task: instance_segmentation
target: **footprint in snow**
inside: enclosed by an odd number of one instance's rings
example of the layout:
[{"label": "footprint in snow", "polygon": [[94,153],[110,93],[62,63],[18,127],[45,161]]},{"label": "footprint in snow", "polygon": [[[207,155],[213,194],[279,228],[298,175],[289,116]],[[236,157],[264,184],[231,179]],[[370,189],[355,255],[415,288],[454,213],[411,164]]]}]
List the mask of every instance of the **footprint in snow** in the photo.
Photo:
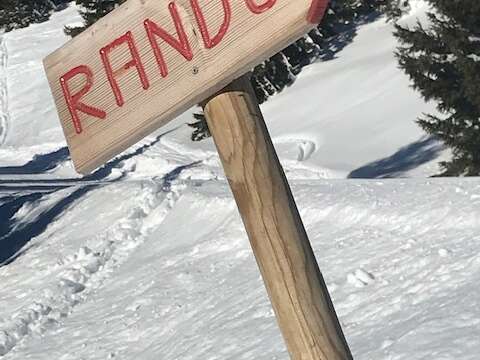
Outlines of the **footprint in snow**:
[{"label": "footprint in snow", "polygon": [[308,160],[316,152],[317,148],[316,142],[301,138],[295,138],[278,138],[274,139],[274,143],[277,149],[284,149],[280,152],[289,153],[292,151],[297,153],[296,159],[299,163]]},{"label": "footprint in snow", "polygon": [[302,141],[299,145],[299,153],[297,159],[300,162],[308,160],[313,154],[316,150],[316,145],[315,143],[311,141],[305,140],[306,141]]},{"label": "footprint in snow", "polygon": [[374,282],[375,281],[375,277],[370,273],[362,269],[358,269],[353,272],[354,273],[349,273],[347,276],[347,282],[354,286],[359,288],[364,287]]}]

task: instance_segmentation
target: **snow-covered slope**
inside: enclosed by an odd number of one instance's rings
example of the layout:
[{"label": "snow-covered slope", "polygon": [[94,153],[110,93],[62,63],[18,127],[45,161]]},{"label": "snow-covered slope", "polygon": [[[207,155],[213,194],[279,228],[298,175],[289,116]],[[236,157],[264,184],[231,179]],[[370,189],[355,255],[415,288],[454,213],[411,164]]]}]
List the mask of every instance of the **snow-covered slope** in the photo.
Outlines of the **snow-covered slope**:
[{"label": "snow-covered slope", "polygon": [[[263,109],[278,151],[287,169],[302,170],[305,176],[334,178],[339,177],[370,177],[423,176],[438,173],[437,156],[442,154],[441,146],[424,134],[414,121],[422,113],[435,111],[434,104],[426,104],[409,86],[409,79],[398,68],[393,54],[396,46],[392,33],[392,25],[381,19],[360,27],[346,38],[342,43],[343,50],[334,55],[334,59],[307,67],[293,86],[266,103]],[[67,40],[63,32],[63,25],[79,21],[76,9],[72,7],[53,16],[52,21],[3,35],[1,43],[0,82],[2,87],[1,108],[3,122],[0,128],[3,140],[0,156],[2,163],[10,165],[22,165],[38,153],[48,153],[54,155],[36,162],[37,166],[57,166],[66,160],[66,151],[54,152],[65,145],[40,59]],[[214,152],[212,140],[200,144],[189,142],[189,130],[183,125],[193,119],[188,111],[168,128],[183,126],[168,137],[188,148],[193,152],[202,149]],[[418,2],[414,12],[403,22],[411,22],[424,11],[424,3]]]},{"label": "snow-covered slope", "polygon": [[[48,22],[0,36],[0,265],[0,337],[0,356],[7,360],[45,359],[288,359],[244,231],[211,141],[190,143],[189,112],[83,180],[72,170],[41,64],[41,58],[64,42],[63,25],[80,20],[74,7],[57,14]],[[480,299],[475,287],[479,279],[480,182],[476,179],[426,179],[437,172],[437,160],[448,155],[436,142],[425,137],[412,121],[423,112],[434,111],[434,105],[424,103],[408,86],[408,80],[396,67],[392,26],[381,19],[359,27],[357,36],[333,60],[312,65],[302,73],[295,85],[262,107],[338,312],[355,359],[477,359],[480,348]],[[402,21],[409,22],[424,11],[425,4],[417,0],[413,14]],[[412,179],[345,180],[349,177],[416,177]]]},{"label": "snow-covered slope", "polygon": [[[176,180],[169,192],[156,181],[130,181],[98,186],[84,194],[41,234],[31,241],[25,254],[1,269],[2,293],[0,304],[0,351],[7,352],[6,359],[287,359],[286,353],[240,220],[226,183],[216,181],[195,183]],[[476,286],[480,278],[479,242],[480,238],[480,185],[477,180],[446,180],[334,181],[295,181],[294,190],[301,212],[353,352],[356,359],[477,359],[479,350],[480,302]],[[38,211],[45,212],[73,193],[72,189],[57,192],[35,204]]]}]

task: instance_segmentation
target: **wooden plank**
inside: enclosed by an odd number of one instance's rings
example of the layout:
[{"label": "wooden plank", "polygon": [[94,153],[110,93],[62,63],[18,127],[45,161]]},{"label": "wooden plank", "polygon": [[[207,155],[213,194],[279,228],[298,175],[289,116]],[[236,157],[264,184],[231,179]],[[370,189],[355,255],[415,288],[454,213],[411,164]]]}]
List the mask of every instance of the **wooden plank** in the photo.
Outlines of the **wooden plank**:
[{"label": "wooden plank", "polygon": [[[303,35],[313,27],[312,21],[319,20],[328,0],[258,0],[178,0],[173,3],[163,0],[129,0],[90,28],[47,57],[44,62],[47,75],[70,151],[76,170],[84,174],[91,171],[197,103],[219,90],[236,78]],[[191,50],[191,60],[185,50],[182,54],[159,36],[153,23],[172,36],[171,44],[179,39],[172,16],[177,12]],[[169,74],[163,77],[145,26],[146,19],[158,35],[151,35],[162,54]],[[210,46],[204,41],[199,20],[194,11],[195,3],[203,16],[205,23],[203,30],[209,32],[213,41],[223,25],[223,32],[218,37],[219,41]],[[78,120],[75,126],[72,114],[77,114]],[[106,64],[99,53],[103,48]],[[115,83],[118,88],[116,97],[113,90]],[[111,78],[109,82],[108,71],[109,66]],[[136,63],[131,62],[137,54]],[[63,89],[60,79],[64,77]]]},{"label": "wooden plank", "polygon": [[280,327],[292,359],[299,360],[342,360],[353,359],[336,315],[324,281],[320,271],[282,168],[279,162],[248,77],[244,76],[230,85],[220,93],[207,101],[204,108],[207,121],[222,161],[224,169],[234,195],[260,269]]}]

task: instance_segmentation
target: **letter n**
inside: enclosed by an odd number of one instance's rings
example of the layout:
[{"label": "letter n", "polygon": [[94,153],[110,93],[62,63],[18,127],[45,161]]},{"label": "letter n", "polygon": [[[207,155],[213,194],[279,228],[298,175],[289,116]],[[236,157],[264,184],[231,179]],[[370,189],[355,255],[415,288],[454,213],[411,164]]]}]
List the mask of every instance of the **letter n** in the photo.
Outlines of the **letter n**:
[{"label": "letter n", "polygon": [[154,22],[149,19],[144,20],[144,24],[148,38],[152,47],[162,77],[166,77],[168,74],[168,68],[155,36],[158,36],[175,49],[188,61],[193,60],[193,54],[188,39],[175,3],[169,3],[169,9],[177,32],[178,40],[168,33]]}]

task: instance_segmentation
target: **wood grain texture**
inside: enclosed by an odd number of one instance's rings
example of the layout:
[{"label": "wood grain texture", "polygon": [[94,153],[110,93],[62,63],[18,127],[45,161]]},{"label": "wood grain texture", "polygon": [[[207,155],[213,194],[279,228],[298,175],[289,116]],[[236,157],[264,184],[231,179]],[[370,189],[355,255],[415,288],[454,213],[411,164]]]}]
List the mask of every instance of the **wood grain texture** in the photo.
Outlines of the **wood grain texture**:
[{"label": "wood grain texture", "polygon": [[[168,8],[169,0],[129,0],[81,34],[47,57],[44,61],[46,72],[74,164],[77,171],[84,174],[93,170],[200,101],[211,95],[306,33],[314,26],[307,18],[313,0],[278,0],[272,8],[260,14],[253,14],[246,5],[245,0],[228,0],[231,7],[231,21],[226,35],[218,45],[206,50],[189,0],[179,0],[175,1],[193,52],[193,59],[189,62],[176,50],[162,40],[157,39],[168,66],[169,74],[164,78],[160,76],[160,71],[143,25],[144,20],[149,18],[175,37],[176,31]],[[118,107],[98,51],[129,31],[132,35],[150,85],[148,89],[144,91],[135,66],[118,72],[116,78],[125,101],[124,106]],[[85,103],[102,109],[108,114],[103,120],[80,112],[83,131],[80,135],[76,133],[61,87],[59,79],[71,69],[81,65],[85,65],[93,71],[93,88],[81,99]],[[212,36],[216,35],[222,23],[224,15],[221,1],[199,0],[207,24]],[[118,70],[133,58],[125,44],[111,51],[111,64]],[[78,76],[71,80],[72,91],[79,91],[85,83],[84,77]],[[258,5],[266,1],[254,0]]]},{"label": "wood grain texture", "polygon": [[207,120],[249,237],[281,330],[292,358],[296,360],[341,360],[352,359],[350,352],[337,318],[324,281],[319,269],[284,173],[276,154],[248,78],[244,76],[210,99],[206,101],[204,108]]}]

